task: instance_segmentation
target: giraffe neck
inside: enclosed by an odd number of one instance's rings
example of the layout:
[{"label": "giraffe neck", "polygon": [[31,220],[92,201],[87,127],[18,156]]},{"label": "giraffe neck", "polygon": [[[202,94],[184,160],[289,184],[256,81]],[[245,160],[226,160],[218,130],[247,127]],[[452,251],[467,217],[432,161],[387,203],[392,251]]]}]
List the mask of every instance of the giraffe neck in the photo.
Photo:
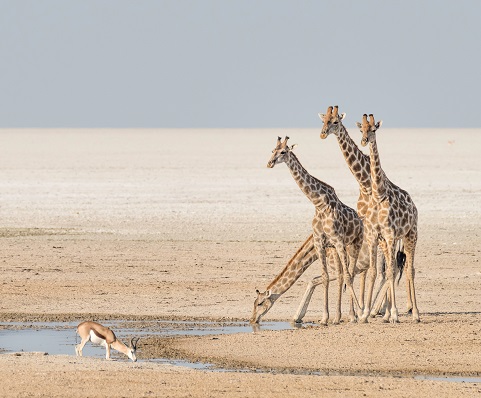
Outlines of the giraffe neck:
[{"label": "giraffe neck", "polygon": [[372,191],[372,195],[376,202],[379,202],[383,200],[386,192],[386,179],[383,171],[381,165],[376,139],[369,143],[370,149],[370,165],[371,171]]},{"label": "giraffe neck", "polygon": [[311,202],[317,207],[325,207],[328,203],[329,195],[333,193],[333,188],[309,174],[291,150],[288,155],[286,163],[294,179],[302,191]]},{"label": "giraffe neck", "polygon": [[341,123],[341,127],[337,137],[339,145],[348,166],[358,183],[362,192],[371,195],[371,181],[369,157],[365,156],[349,135],[345,127]]},{"label": "giraffe neck", "polygon": [[314,248],[312,234],[309,237],[293,256],[282,271],[276,276],[272,282],[268,285],[267,290],[271,290],[271,294],[272,294],[278,297],[287,291],[307,269],[317,257]]}]

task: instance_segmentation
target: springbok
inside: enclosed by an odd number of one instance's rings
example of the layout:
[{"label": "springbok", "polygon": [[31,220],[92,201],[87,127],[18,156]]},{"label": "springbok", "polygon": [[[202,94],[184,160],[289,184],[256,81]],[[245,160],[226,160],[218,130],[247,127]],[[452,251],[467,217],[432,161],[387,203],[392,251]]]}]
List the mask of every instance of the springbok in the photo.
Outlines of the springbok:
[{"label": "springbok", "polygon": [[134,338],[131,339],[129,348],[118,340],[112,330],[98,323],[91,321],[87,321],[79,324],[77,328],[77,332],[81,338],[81,343],[75,346],[76,354],[78,356],[82,356],[82,349],[89,340],[93,343],[106,347],[106,359],[110,361],[110,347],[128,356],[133,362],[137,362],[136,353],[138,338],[134,341]]}]

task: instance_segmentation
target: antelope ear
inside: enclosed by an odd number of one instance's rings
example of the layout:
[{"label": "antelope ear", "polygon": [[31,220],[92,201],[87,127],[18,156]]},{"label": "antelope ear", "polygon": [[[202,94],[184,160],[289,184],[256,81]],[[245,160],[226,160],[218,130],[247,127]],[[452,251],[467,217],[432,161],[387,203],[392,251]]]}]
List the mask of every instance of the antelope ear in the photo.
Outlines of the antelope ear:
[{"label": "antelope ear", "polygon": [[297,144],[293,144],[290,148],[290,150],[292,150],[299,145]]},{"label": "antelope ear", "polygon": [[360,129],[362,128],[362,124],[360,122],[356,122],[357,127]]},{"label": "antelope ear", "polygon": [[340,120],[343,120],[345,118],[346,114],[347,113],[341,113],[340,118]]},{"label": "antelope ear", "polygon": [[382,120],[380,120],[376,123],[375,127],[376,125],[376,129],[379,129],[382,125],[383,121],[382,123]]},{"label": "antelope ear", "polygon": [[319,118],[320,118],[323,122],[325,118],[325,114],[321,113],[318,113]]}]

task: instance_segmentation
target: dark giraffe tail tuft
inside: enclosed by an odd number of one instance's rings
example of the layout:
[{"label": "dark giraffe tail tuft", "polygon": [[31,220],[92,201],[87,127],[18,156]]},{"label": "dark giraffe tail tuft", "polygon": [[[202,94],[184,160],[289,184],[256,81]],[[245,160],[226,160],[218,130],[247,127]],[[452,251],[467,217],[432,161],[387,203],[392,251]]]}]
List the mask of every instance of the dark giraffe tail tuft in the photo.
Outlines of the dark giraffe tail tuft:
[{"label": "dark giraffe tail tuft", "polygon": [[398,286],[402,276],[406,260],[406,255],[402,250],[402,248],[399,250],[396,255],[396,259],[397,265],[399,271]]}]

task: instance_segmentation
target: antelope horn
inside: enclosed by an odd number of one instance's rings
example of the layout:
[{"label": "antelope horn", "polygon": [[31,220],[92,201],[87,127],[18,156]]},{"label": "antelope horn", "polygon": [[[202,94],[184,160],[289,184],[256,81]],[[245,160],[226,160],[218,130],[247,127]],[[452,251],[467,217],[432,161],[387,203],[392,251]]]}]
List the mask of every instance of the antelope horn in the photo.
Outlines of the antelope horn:
[{"label": "antelope horn", "polygon": [[367,118],[367,114],[363,114],[362,121],[362,125],[364,126],[369,125]]},{"label": "antelope horn", "polygon": [[[136,349],[137,343],[138,342],[140,338],[137,338],[133,337],[132,339],[131,337],[130,344],[130,348]],[[134,341],[135,339],[135,343]]]},{"label": "antelope horn", "polygon": [[369,123],[371,126],[375,126],[375,120],[373,114],[370,114],[369,116],[370,120]]},{"label": "antelope horn", "polygon": [[338,106],[336,106],[338,105],[334,106],[333,115],[336,119],[338,116]]}]

